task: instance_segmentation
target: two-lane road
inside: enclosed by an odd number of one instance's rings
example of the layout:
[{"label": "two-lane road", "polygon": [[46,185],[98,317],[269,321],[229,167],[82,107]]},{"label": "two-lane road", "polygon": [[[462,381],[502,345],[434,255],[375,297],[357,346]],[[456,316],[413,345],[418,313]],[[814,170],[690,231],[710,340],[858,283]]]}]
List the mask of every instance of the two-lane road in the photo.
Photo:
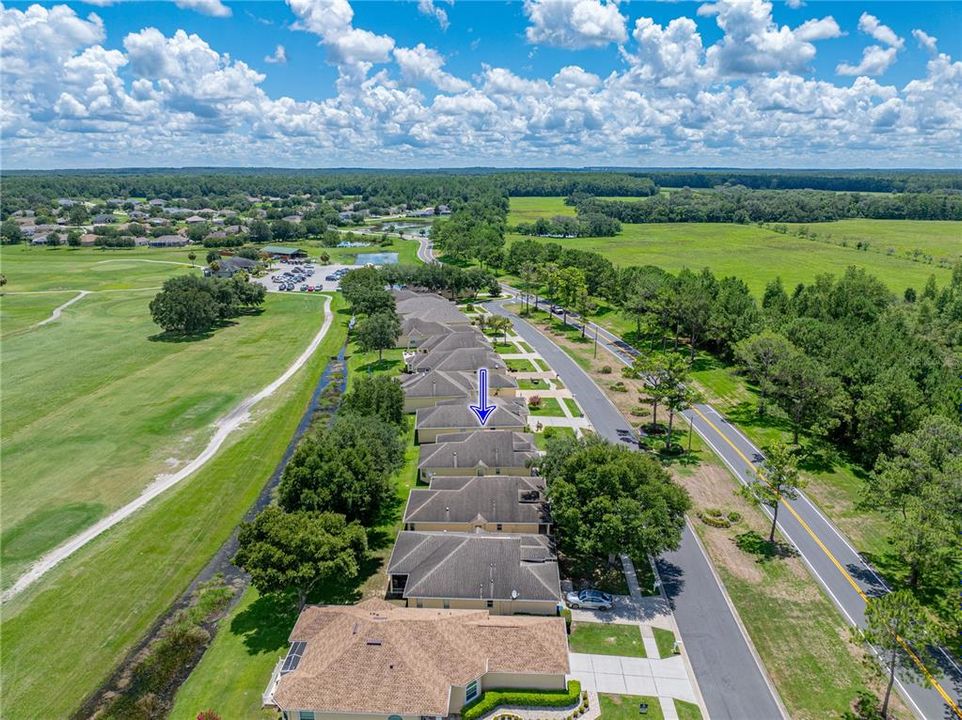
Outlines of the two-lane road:
[{"label": "two-lane road", "polygon": [[[685,529],[679,550],[664,554],[658,563],[690,661],[712,720],[778,720],[785,717],[779,702],[718,581],[690,526]],[[533,326],[506,311],[501,305],[503,300],[485,304],[491,312],[510,318],[517,333],[546,360],[576,397],[597,433],[615,443],[621,442],[617,430],[629,428],[622,415],[589,376],[560,348]]]}]

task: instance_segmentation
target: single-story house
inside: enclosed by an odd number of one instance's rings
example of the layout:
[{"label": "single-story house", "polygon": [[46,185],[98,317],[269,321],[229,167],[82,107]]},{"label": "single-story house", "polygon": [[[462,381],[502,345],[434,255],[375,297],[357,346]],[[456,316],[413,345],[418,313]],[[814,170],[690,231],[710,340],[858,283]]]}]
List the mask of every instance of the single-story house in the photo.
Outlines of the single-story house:
[{"label": "single-story house", "polygon": [[197,224],[206,222],[206,219],[203,217],[195,214],[188,217],[184,220],[188,224]]},{"label": "single-story house", "polygon": [[168,219],[161,217],[153,217],[145,221],[149,224],[156,226],[165,226],[170,224],[170,221]]},{"label": "single-story house", "polygon": [[399,347],[414,348],[419,347],[430,338],[450,334],[456,332],[453,328],[443,323],[428,320],[418,317],[401,318],[401,333],[397,343]]},{"label": "single-story house", "polygon": [[92,224],[111,224],[117,222],[117,218],[112,214],[97,214],[92,219]]},{"label": "single-story house", "polygon": [[564,690],[569,669],[565,626],[562,617],[493,617],[485,610],[419,610],[400,607],[375,598],[353,605],[309,606],[303,610],[290,635],[288,655],[278,663],[264,697],[265,704],[280,709],[284,720],[421,720],[443,718],[460,713],[463,706],[487,690],[498,688]]},{"label": "single-story house", "polygon": [[443,350],[435,350],[425,354],[417,354],[412,357],[408,358],[408,371],[422,373],[432,370],[451,371],[476,371],[481,368],[487,368],[491,370],[506,371],[507,367],[505,361],[488,347],[471,347],[447,351]]},{"label": "single-story house", "polygon": [[241,272],[252,273],[257,267],[257,262],[249,259],[237,256],[222,257],[215,261],[217,264],[218,268],[215,272],[209,267],[204,269],[204,275],[225,278],[233,277],[236,273]]},{"label": "single-story house", "polygon": [[186,237],[179,235],[163,235],[163,236],[149,239],[149,245],[152,247],[182,247],[187,245],[189,241]]},{"label": "single-story house", "polygon": [[[434,443],[439,435],[474,431],[482,427],[476,414],[470,410],[467,403],[463,399],[440,403],[431,407],[420,408],[416,411],[415,430],[415,441],[420,444]],[[528,409],[521,398],[500,398],[494,403],[495,409],[487,418],[484,429],[493,430],[511,430],[523,433],[527,426]]]},{"label": "single-story house", "polygon": [[396,302],[396,310],[403,318],[416,317],[438,323],[443,323],[454,327],[459,326],[470,327],[472,321],[451,302],[435,294],[423,294],[415,297],[411,297]]},{"label": "single-story house", "polygon": [[[420,408],[432,406],[445,401],[477,397],[478,388],[477,373],[470,371],[451,371],[432,370],[425,372],[412,374],[401,380],[401,385],[405,395],[404,412],[413,412]],[[493,397],[516,397],[518,384],[515,379],[493,369],[488,375],[488,394]]]},{"label": "single-story house", "polygon": [[547,535],[401,531],[398,535],[388,566],[388,598],[404,599],[408,607],[455,609],[486,609],[497,615],[529,614],[553,615],[558,613],[561,596],[558,563]]},{"label": "single-story house", "polygon": [[434,443],[420,446],[418,470],[421,479],[429,479],[436,475],[466,476],[471,475],[508,475],[531,476],[533,471],[528,465],[541,456],[530,434],[506,430],[475,430],[470,432],[439,435]]},{"label": "single-story house", "polygon": [[81,246],[87,247],[94,246],[98,237],[97,235],[91,233],[87,233],[80,236],[80,242]]},{"label": "single-story house", "polygon": [[466,329],[461,326],[452,331],[449,327],[449,332],[425,337],[416,348],[417,352],[421,354],[437,351],[451,351],[466,348],[482,348],[488,350],[492,349],[491,343],[487,339],[477,328],[471,327]]},{"label": "single-story house", "polygon": [[150,199],[148,205],[155,207],[162,207],[166,205],[166,200],[158,198]]},{"label": "single-story house", "polygon": [[261,248],[263,252],[276,259],[295,259],[307,257],[307,252],[299,248],[294,247],[271,245]]},{"label": "single-story house", "polygon": [[545,500],[545,481],[539,477],[511,476],[434,476],[428,488],[415,488],[410,492],[404,515],[404,530],[436,532],[474,532],[478,531],[535,534],[548,534],[552,528]]},{"label": "single-story house", "polygon": [[303,219],[302,215],[296,214],[291,214],[293,215],[284,216],[282,219],[287,222],[292,223],[300,223]]}]

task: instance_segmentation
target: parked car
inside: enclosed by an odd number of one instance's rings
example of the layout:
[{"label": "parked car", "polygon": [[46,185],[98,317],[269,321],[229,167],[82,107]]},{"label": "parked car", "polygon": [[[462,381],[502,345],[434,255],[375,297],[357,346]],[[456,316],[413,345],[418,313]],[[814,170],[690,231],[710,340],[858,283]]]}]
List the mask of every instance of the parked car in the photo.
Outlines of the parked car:
[{"label": "parked car", "polygon": [[613,605],[613,598],[610,594],[594,589],[585,589],[580,591],[567,593],[566,600],[568,607],[574,609],[581,608],[607,611],[611,609]]}]

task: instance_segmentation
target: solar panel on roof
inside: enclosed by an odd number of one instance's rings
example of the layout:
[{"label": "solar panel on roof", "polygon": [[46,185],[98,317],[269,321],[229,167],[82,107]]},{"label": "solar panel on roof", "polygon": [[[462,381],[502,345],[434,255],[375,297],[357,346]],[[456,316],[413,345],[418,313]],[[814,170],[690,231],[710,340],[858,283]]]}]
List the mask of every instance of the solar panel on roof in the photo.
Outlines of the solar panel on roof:
[{"label": "solar panel on roof", "polygon": [[306,646],[306,642],[293,642],[281,670],[281,675],[292,671],[296,669]]}]

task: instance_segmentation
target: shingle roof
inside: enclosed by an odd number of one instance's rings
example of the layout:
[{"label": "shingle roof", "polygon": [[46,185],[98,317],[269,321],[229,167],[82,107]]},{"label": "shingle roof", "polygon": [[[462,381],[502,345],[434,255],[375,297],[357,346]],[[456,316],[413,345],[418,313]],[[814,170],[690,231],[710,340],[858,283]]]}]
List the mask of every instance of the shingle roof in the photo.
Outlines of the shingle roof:
[{"label": "shingle roof", "polygon": [[465,347],[451,350],[434,350],[430,352],[416,355],[409,363],[413,370],[424,371],[432,369],[454,371],[475,371],[481,368],[487,368],[491,370],[506,370],[506,363],[488,347]]},{"label": "shingle roof", "polygon": [[484,337],[482,333],[475,328],[466,329],[459,325],[457,330],[453,330],[448,326],[443,326],[447,332],[433,334],[425,339],[418,348],[421,353],[427,353],[435,351],[450,351],[463,348],[474,348],[491,349],[491,345]]},{"label": "shingle roof", "polygon": [[411,491],[404,515],[404,523],[470,523],[477,521],[484,523],[548,523],[548,515],[544,502],[544,479],[536,477],[500,476],[444,476],[432,478],[430,488],[416,488]]},{"label": "shingle roof", "polygon": [[[477,374],[469,371],[455,371],[431,370],[427,372],[414,373],[402,380],[401,384],[406,396],[413,397],[468,397],[477,393]],[[488,374],[489,389],[510,388],[517,388],[517,381],[497,371],[493,371]]]},{"label": "shingle roof", "polygon": [[453,303],[433,294],[418,295],[401,300],[396,303],[397,312],[404,317],[417,317],[434,322],[462,325],[471,323],[467,317]]},{"label": "shingle roof", "polygon": [[560,599],[560,580],[556,558],[546,535],[401,531],[398,536],[387,570],[389,575],[407,575],[403,598],[417,598],[550,601]]},{"label": "shingle roof", "polygon": [[[455,428],[480,428],[480,424],[476,416],[464,401],[443,402],[431,407],[422,408],[417,411],[415,425],[416,429]],[[490,414],[484,427],[491,429],[502,427],[523,427],[526,423],[528,411],[522,400],[513,398],[495,401],[496,409]]]},{"label": "shingle roof", "polygon": [[478,430],[473,432],[444,434],[439,436],[435,444],[421,446],[419,468],[464,468],[487,467],[524,467],[528,460],[538,459],[539,455],[530,435],[506,430]]},{"label": "shingle roof", "polygon": [[459,610],[422,610],[396,607],[381,600],[369,600],[353,606],[309,606],[301,613],[289,640],[306,643],[297,668],[281,677],[273,697],[282,709],[309,709],[327,712],[447,716],[450,686],[463,686],[486,672],[564,674],[569,671],[564,620],[555,617],[491,616],[485,611]]}]

